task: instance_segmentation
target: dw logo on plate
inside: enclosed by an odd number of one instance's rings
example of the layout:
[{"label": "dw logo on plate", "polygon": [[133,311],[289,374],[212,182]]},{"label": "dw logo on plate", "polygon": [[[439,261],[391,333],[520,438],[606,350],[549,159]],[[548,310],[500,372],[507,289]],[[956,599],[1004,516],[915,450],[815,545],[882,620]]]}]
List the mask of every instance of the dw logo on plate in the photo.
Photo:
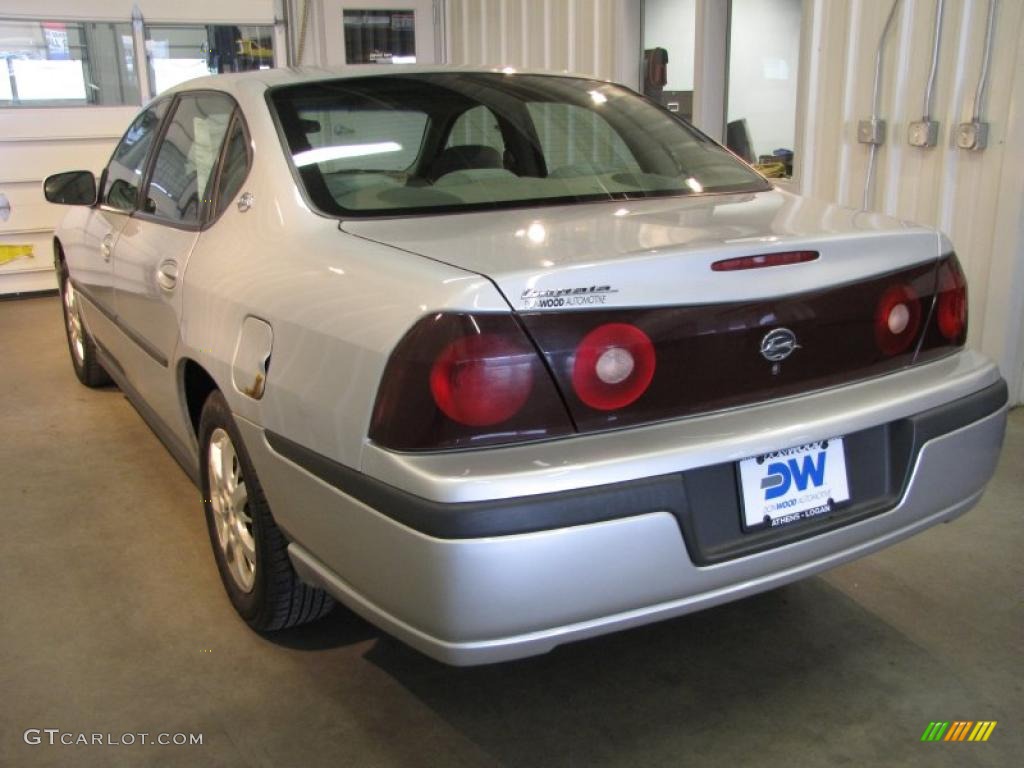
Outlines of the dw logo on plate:
[{"label": "dw logo on plate", "polygon": [[787,494],[794,483],[799,491],[805,491],[809,484],[820,488],[824,483],[827,453],[823,449],[816,456],[806,455],[802,457],[802,463],[796,458],[791,458],[785,462],[780,461],[769,464],[767,468],[768,474],[761,480],[761,486],[765,491],[765,501],[781,497]]}]

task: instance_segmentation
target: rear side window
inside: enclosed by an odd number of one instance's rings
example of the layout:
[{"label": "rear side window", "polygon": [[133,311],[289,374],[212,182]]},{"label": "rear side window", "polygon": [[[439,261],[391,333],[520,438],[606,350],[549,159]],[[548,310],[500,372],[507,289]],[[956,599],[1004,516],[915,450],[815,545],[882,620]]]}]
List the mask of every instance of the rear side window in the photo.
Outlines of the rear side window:
[{"label": "rear side window", "polygon": [[179,99],[176,109],[158,149],[150,181],[145,192],[145,211],[171,223],[183,225],[198,225],[204,208],[212,202],[214,172],[235,105],[227,95],[211,93],[186,93]]},{"label": "rear side window", "polygon": [[107,168],[104,186],[100,199],[108,206],[126,212],[134,211],[137,202],[139,187],[149,154],[163,117],[167,110],[170,101],[166,100],[154,105],[140,114],[132,124],[116,148]]},{"label": "rear side window", "polygon": [[225,150],[223,164],[217,186],[217,192],[216,196],[217,206],[216,215],[222,213],[239,192],[249,170],[249,162],[246,141],[246,135],[240,120],[234,120]]}]

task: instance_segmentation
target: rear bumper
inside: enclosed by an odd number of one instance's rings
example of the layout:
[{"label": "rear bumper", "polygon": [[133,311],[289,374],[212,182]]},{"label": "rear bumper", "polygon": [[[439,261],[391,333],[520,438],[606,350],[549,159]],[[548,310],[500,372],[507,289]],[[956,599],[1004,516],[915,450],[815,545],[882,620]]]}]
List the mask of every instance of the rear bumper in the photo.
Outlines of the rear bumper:
[{"label": "rear bumper", "polygon": [[[970,394],[904,417],[914,437],[899,490],[885,507],[805,528],[783,529],[783,536],[750,551],[730,550],[717,560],[694,548],[695,531],[688,530],[679,503],[663,495],[669,475],[567,492],[502,499],[470,506],[427,501],[384,486],[377,495],[349,486],[344,490],[316,464],[244,419],[239,424],[279,523],[293,539],[289,551],[300,576],[327,589],[354,610],[433,658],[459,665],[489,663],[543,653],[563,643],[691,612],[803,578],[885,547],[937,523],[954,519],[976,503],[995,468],[1006,424],[1006,386],[999,379]],[[722,518],[734,515],[723,503]],[[590,521],[576,519],[590,510]]]}]

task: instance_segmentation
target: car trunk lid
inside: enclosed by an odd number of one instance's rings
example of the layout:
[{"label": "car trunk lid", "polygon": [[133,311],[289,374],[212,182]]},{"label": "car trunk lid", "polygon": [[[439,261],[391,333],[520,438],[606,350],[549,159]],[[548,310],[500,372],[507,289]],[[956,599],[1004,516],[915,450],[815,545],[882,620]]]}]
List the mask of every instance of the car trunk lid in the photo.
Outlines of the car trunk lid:
[{"label": "car trunk lid", "polygon": [[[839,285],[937,258],[938,240],[936,232],[878,214],[855,211],[777,191],[759,193],[520,209],[387,219],[347,219],[341,225],[346,232],[406,250],[490,277],[516,311],[704,304],[761,299]],[[754,280],[749,272],[713,272],[710,264],[721,259],[804,249],[818,250],[820,258],[811,263],[761,270]]]},{"label": "car trunk lid", "polygon": [[[410,219],[345,221],[344,230],[488,276],[499,287],[547,364],[577,430],[584,432],[662,420],[784,397],[887,373],[950,351],[963,343],[965,325],[944,336],[935,317],[936,296],[942,291],[951,297],[958,268],[952,258],[940,261],[941,238],[936,232],[880,215],[853,211],[775,191],[769,193],[452,215]],[[801,252],[811,260],[779,266],[720,271],[712,266],[724,260]]]}]

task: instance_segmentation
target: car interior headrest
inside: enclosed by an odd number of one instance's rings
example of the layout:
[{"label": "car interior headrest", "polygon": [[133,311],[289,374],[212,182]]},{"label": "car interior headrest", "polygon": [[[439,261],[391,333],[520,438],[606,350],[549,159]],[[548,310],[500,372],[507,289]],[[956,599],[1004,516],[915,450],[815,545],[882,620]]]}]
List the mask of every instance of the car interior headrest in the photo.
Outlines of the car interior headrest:
[{"label": "car interior headrest", "polygon": [[484,145],[460,145],[447,148],[439,154],[431,164],[427,173],[427,178],[432,182],[450,172],[462,170],[502,168],[502,155],[496,148]]}]

